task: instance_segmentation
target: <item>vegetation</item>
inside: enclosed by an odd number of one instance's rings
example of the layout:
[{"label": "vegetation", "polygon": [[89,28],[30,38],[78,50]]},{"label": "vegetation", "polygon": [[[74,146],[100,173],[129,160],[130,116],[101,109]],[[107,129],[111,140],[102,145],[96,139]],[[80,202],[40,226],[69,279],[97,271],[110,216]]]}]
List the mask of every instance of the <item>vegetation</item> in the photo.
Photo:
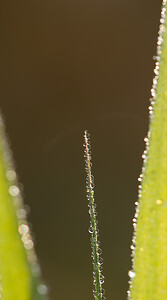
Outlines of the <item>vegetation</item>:
[{"label": "vegetation", "polygon": [[104,281],[104,277],[102,274],[102,258],[100,257],[101,251],[99,247],[98,234],[97,222],[96,217],[96,206],[94,196],[94,180],[91,171],[91,151],[90,140],[89,135],[87,131],[85,131],[84,135],[85,145],[84,143],[85,151],[85,166],[87,174],[86,184],[87,188],[87,193],[88,203],[90,218],[90,226],[89,231],[91,235],[92,256],[93,260],[93,282],[95,286],[94,292],[94,296],[96,300],[100,300],[105,299],[104,294],[104,290],[102,289],[102,285]]},{"label": "vegetation", "polygon": [[[157,53],[155,67],[154,71],[155,75],[151,92],[152,96],[149,108],[150,120],[150,125],[148,135],[145,139],[146,145],[146,149],[142,156],[144,161],[142,173],[139,177],[139,202],[135,201],[136,207],[136,212],[133,219],[134,233],[131,246],[132,254],[133,269],[129,272],[130,282],[130,289],[128,292],[128,299],[137,300],[152,300],[167,299],[167,34],[166,13],[167,5],[166,0],[163,0],[162,7],[158,39],[157,44]],[[87,181],[89,205],[91,207],[90,203],[94,203],[93,192],[91,185],[91,167],[88,165],[90,160],[88,155],[89,149],[86,142],[86,155]],[[92,247],[94,269],[98,271],[98,267],[94,268],[98,262],[94,262],[96,257],[94,248],[97,240],[96,233],[96,226],[94,229],[94,222],[96,225],[96,219],[93,214],[92,208],[90,214],[92,232],[95,232],[91,241],[95,241]],[[99,275],[95,275],[95,299],[101,299],[98,292],[96,291],[100,284],[98,284]],[[85,131],[85,140],[87,140],[87,134]]]},{"label": "vegetation", "polygon": [[[163,0],[158,40],[157,45],[157,54],[154,72],[155,76],[153,80],[151,105],[149,106],[150,122],[148,135],[145,139],[146,145],[146,149],[143,155],[144,162],[142,173],[139,177],[139,200],[136,204],[136,212],[133,221],[135,232],[132,241],[131,250],[132,248],[133,268],[129,271],[130,281],[130,289],[128,292],[128,298],[134,300],[152,300],[167,299],[167,30],[166,17],[167,1]],[[14,168],[11,154],[6,137],[2,117],[0,117],[0,231],[0,274],[1,278],[0,297],[4,300],[48,300],[47,288],[42,282],[40,276],[40,268],[34,251],[33,244],[28,224],[26,218],[26,211],[23,205],[21,193]],[[84,135],[85,145],[85,161],[87,177],[86,181],[88,202],[90,218],[90,227],[93,267],[94,299],[101,300],[105,299],[102,286],[104,279],[102,272],[102,264],[101,251],[99,246],[95,199],[94,198],[94,181],[91,169],[91,151],[89,134],[85,131]]]},{"label": "vegetation", "polygon": [[139,202],[136,203],[136,213],[133,220],[134,224],[135,232],[132,243],[133,269],[129,274],[131,281],[130,287],[132,300],[140,299],[144,300],[149,299],[155,300],[167,298],[167,211],[167,42],[166,19],[165,17],[167,5],[165,0],[163,2],[160,23],[159,34],[157,44],[157,53],[155,67],[154,71],[155,75],[151,91],[152,95],[151,104],[149,108],[150,118],[150,126],[148,135],[145,139],[146,145],[146,149],[143,154],[144,164],[142,173],[138,179],[140,183],[139,188]]},{"label": "vegetation", "polygon": [[26,218],[26,211],[24,208],[20,189],[17,181],[16,174],[12,161],[11,153],[5,136],[5,132],[2,117],[0,117],[0,179],[1,177],[0,184],[0,258],[1,298],[4,300],[46,300],[47,288],[41,281],[40,276],[40,270],[34,250],[29,228]]}]

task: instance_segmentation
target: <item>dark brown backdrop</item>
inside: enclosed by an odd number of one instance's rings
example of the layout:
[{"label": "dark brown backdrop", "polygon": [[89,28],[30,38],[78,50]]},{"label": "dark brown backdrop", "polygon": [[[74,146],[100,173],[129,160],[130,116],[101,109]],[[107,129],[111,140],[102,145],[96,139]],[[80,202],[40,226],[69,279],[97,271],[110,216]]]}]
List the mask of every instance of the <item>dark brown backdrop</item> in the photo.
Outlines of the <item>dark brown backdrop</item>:
[{"label": "dark brown backdrop", "polygon": [[0,35],[1,39],[0,58],[1,73],[0,86],[0,105],[5,116],[7,129],[16,161],[20,180],[24,185],[25,202],[31,207],[29,219],[32,224],[36,242],[36,250],[41,263],[44,277],[49,286],[52,300],[62,299],[75,300],[93,299],[92,292],[92,272],[88,228],[89,224],[87,204],[85,193],[85,178],[83,154],[83,131],[87,128],[91,135],[93,158],[93,172],[95,176],[96,195],[101,243],[103,250],[106,297],[110,299],[122,300],[126,299],[128,271],[131,267],[130,256],[130,247],[132,232],[132,219],[134,212],[134,203],[137,198],[137,178],[140,173],[142,163],[141,156],[144,149],[143,139],[146,135],[148,124],[148,108],[153,72],[153,62],[152,57],[156,52],[156,39],[159,23],[161,0],[151,0],[118,0],[89,0],[82,1],[54,0],[2,0],[0,4]]}]

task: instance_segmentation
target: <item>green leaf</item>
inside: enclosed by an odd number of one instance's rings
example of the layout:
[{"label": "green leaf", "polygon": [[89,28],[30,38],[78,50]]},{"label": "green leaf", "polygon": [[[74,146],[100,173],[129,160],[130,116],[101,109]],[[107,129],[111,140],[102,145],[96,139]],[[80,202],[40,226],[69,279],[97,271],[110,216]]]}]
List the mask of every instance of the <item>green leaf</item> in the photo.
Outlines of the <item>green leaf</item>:
[{"label": "green leaf", "polygon": [[131,280],[129,298],[133,300],[152,300],[167,299],[167,38],[166,9],[167,7],[166,0],[163,0],[159,33],[157,45],[157,60],[154,71],[155,75],[153,82],[151,104],[149,108],[150,114],[150,126],[148,136],[145,140],[146,142],[146,149],[143,155],[144,161],[143,172],[139,179],[142,184],[142,189],[140,182],[139,189],[139,199],[134,220],[134,226],[136,231],[133,239],[132,250],[135,248],[134,252],[133,269],[129,274]]},{"label": "green leaf", "polygon": [[45,295],[46,293],[46,288],[42,283],[40,279],[40,270],[34,250],[33,245],[33,240],[32,240],[28,224],[26,220],[26,211],[24,208],[20,189],[17,180],[11,156],[11,152],[6,139],[2,117],[0,115],[0,282],[1,284],[0,293],[3,300],[38,300],[47,299]]}]

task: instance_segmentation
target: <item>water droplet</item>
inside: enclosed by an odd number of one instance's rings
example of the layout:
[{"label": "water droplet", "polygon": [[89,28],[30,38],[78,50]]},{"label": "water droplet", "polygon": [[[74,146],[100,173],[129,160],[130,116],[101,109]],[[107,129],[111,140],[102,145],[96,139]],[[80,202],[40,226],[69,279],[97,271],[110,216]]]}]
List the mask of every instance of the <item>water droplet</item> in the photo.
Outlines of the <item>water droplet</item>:
[{"label": "water droplet", "polygon": [[157,85],[157,81],[158,77],[154,77],[153,82],[154,85]]},{"label": "water droplet", "polygon": [[161,24],[164,24],[165,23],[165,19],[163,18],[161,18],[160,21]]},{"label": "water droplet", "polygon": [[30,239],[28,239],[24,241],[24,244],[25,248],[29,250],[33,248],[33,241]]},{"label": "water droplet", "polygon": [[[161,46],[157,46],[157,54],[160,55],[161,55]],[[157,74],[154,72],[157,76],[158,75],[158,71]]]},{"label": "water droplet", "polygon": [[135,273],[135,272],[131,270],[131,271],[128,272],[129,277],[132,279],[134,278],[136,274]]},{"label": "water droplet", "polygon": [[100,278],[100,283],[103,284],[104,282],[104,277],[101,273]]},{"label": "water droplet", "polygon": [[154,109],[152,108],[154,107],[150,106],[147,108],[151,111]]},{"label": "water droplet", "polygon": [[102,253],[102,252],[101,248],[98,248],[98,255],[101,255]]},{"label": "water droplet", "polygon": [[14,170],[9,170],[6,172],[6,176],[9,181],[14,181],[16,178],[16,174]]},{"label": "water droplet", "polygon": [[131,295],[130,290],[128,290],[127,293],[128,299]]},{"label": "water droplet", "polygon": [[99,264],[101,264],[102,266],[103,262],[103,258],[101,257],[99,257]]},{"label": "water droplet", "polygon": [[154,74],[157,75],[159,75],[158,69],[156,67],[154,70]]},{"label": "water droplet", "polygon": [[163,39],[160,35],[158,38],[157,44],[160,45],[162,44],[163,40]]},{"label": "water droplet", "polygon": [[10,186],[9,190],[9,194],[12,196],[14,196],[14,197],[19,195],[20,190],[19,189],[16,185],[11,185],[13,186]]},{"label": "water droplet", "polygon": [[94,182],[91,182],[90,185],[91,185],[91,189],[94,189],[95,185]]},{"label": "water droplet", "polygon": [[132,243],[135,244],[135,237],[132,238]]},{"label": "water droplet", "polygon": [[40,276],[41,274],[41,269],[39,264],[35,262],[36,263],[32,263],[31,268],[32,271],[35,276]]},{"label": "water droplet", "polygon": [[152,99],[150,100],[151,102],[152,107],[155,103],[155,100]]},{"label": "water droplet", "polygon": [[89,233],[93,234],[92,233],[94,232],[94,228],[90,226],[89,231],[88,229]]},{"label": "water droplet", "polygon": [[137,220],[138,214],[138,212],[135,213],[135,217]]},{"label": "water droplet", "polygon": [[160,58],[160,57],[156,55],[157,56],[153,56],[153,60],[159,60]]},{"label": "water droplet", "polygon": [[25,219],[26,217],[26,210],[22,208],[21,208],[17,210],[17,215],[19,219]]},{"label": "water droplet", "polygon": [[151,92],[152,97],[155,97],[156,96],[156,92],[154,88],[153,89],[152,87]]},{"label": "water droplet", "polygon": [[25,235],[29,232],[29,228],[28,225],[24,224],[23,224],[19,226],[18,230],[21,235]]},{"label": "water droplet", "polygon": [[165,26],[161,24],[159,27],[160,33],[159,31],[160,36],[165,30]]},{"label": "water droplet", "polygon": [[37,289],[39,293],[39,294],[44,295],[46,295],[48,292],[48,287],[45,285],[44,284],[40,284]]},{"label": "water droplet", "polygon": [[135,250],[135,246],[133,245],[131,245],[130,248],[131,250]]}]

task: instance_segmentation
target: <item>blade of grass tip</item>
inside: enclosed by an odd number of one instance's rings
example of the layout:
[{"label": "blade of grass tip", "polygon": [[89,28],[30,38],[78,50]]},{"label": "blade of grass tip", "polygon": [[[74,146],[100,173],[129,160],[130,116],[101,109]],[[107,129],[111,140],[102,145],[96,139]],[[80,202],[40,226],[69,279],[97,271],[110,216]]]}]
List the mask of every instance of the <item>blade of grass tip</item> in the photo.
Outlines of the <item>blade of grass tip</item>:
[{"label": "blade of grass tip", "polygon": [[149,106],[150,122],[148,137],[145,138],[146,148],[143,155],[144,163],[142,173],[138,179],[140,183],[139,188],[139,204],[136,202],[137,207],[134,222],[135,233],[132,242],[133,271],[129,271],[130,281],[130,291],[128,291],[128,299],[137,300],[135,299],[152,300],[167,299],[167,21],[166,17],[167,1],[163,0],[160,22],[159,33],[157,44],[157,54],[154,72],[155,76],[153,80],[151,105]]},{"label": "blade of grass tip", "polygon": [[94,180],[91,171],[91,165],[92,167],[91,158],[91,154],[90,137],[87,131],[85,131],[84,134],[84,140],[85,144],[84,145],[85,167],[87,176],[86,179],[86,183],[88,203],[90,218],[90,226],[89,231],[91,235],[91,246],[92,250],[93,266],[93,282],[95,287],[93,293],[95,299],[98,300],[103,300],[105,299],[104,295],[104,291],[102,287],[102,285],[104,282],[104,277],[102,274],[102,258],[100,257],[101,251],[99,247],[98,236],[98,232],[96,216],[96,206],[94,196]]},{"label": "blade of grass tip", "polygon": [[47,300],[47,289],[40,279],[40,270],[35,253],[29,227],[26,218],[26,211],[23,205],[21,193],[17,180],[16,172],[15,172],[11,153],[6,136],[3,120],[0,113],[0,268],[1,296],[3,300]]}]

